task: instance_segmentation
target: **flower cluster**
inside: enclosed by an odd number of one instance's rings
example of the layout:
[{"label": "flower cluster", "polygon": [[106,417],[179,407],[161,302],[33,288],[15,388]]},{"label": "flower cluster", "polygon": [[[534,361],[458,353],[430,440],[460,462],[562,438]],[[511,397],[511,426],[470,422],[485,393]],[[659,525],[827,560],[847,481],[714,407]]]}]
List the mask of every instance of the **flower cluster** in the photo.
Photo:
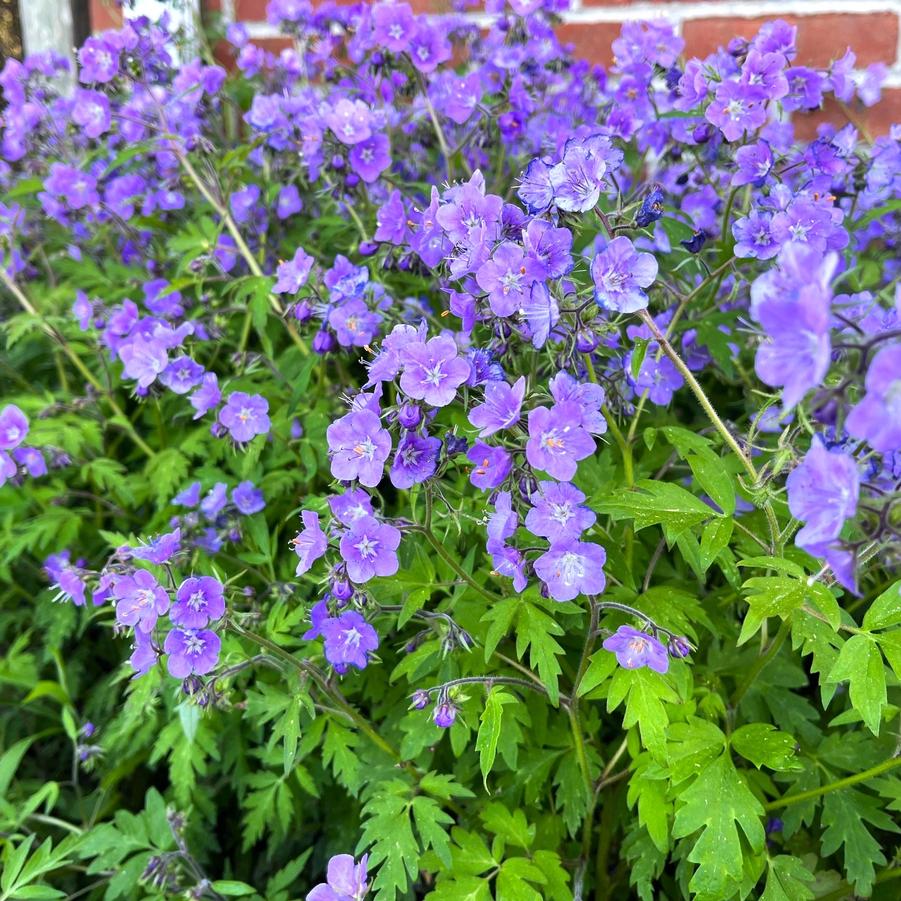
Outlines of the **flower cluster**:
[{"label": "flower cluster", "polygon": [[[820,673],[822,698],[850,679],[849,703],[872,733],[892,711],[884,691],[858,688],[860,640],[868,679],[899,651],[876,633],[899,622],[895,608],[876,600],[862,630],[849,621],[899,563],[901,476],[901,126],[871,140],[856,124],[820,125],[813,140],[800,140],[797,121],[829,98],[858,111],[878,101],[885,67],[858,69],[851,51],[824,68],[801,64],[795,26],[776,20],[702,58],[687,57],[677,29],[662,21],[624,24],[609,71],[573,58],[556,31],[564,0],[490,0],[484,17],[417,15],[407,2],[340,4],[271,0],[266,16],[293,40],[275,55],[233,23],[213,42],[220,64],[178,45],[166,22],[138,17],[86,41],[74,67],[50,54],[3,63],[0,135],[0,281],[21,313],[4,326],[17,391],[0,410],[0,488],[11,503],[0,574],[31,578],[25,561],[40,560],[57,599],[95,608],[96,624],[132,640],[131,670],[181,679],[178,713],[154,676],[129,682],[132,706],[165,711],[194,744],[188,766],[170,731],[148,760],[171,758],[178,798],[210,816],[186,785],[215,760],[225,780],[253,765],[244,852],[285,818],[316,776],[358,798],[370,857],[332,856],[313,901],[358,901],[369,893],[368,861],[379,862],[371,890],[404,893],[417,873],[489,850],[467,823],[497,827],[488,866],[453,884],[442,870],[435,896],[480,896],[531,883],[563,897],[571,859],[582,891],[624,892],[610,866],[587,866],[600,788],[626,774],[641,815],[622,830],[621,852],[650,861],[636,877],[646,898],[666,856],[704,868],[703,846],[682,847],[706,819],[690,809],[704,775],[678,771],[683,737],[706,728],[705,765],[737,797],[777,793],[776,781],[738,777],[742,724],[768,708],[780,733],[746,760],[794,772],[772,748],[814,745],[810,703],[782,704],[783,693]],[[439,803],[479,803],[436,771],[490,775],[499,757],[517,775],[491,803],[542,803],[535,785],[545,785],[561,824],[534,826],[481,808],[451,820]],[[785,866],[756,839],[750,814],[741,824],[755,863],[714,862],[696,893],[725,898],[749,894],[748,874]],[[183,845],[152,857],[144,872],[197,898],[214,889]],[[208,730],[197,739],[196,705],[228,713],[239,742],[219,759]],[[637,738],[608,749],[608,717],[623,701]],[[786,624],[750,658],[744,645],[769,616]],[[765,691],[752,683],[777,655],[786,668]],[[658,890],[674,898],[690,876]],[[666,826],[648,822],[649,797]],[[380,834],[396,823],[395,847]]]}]

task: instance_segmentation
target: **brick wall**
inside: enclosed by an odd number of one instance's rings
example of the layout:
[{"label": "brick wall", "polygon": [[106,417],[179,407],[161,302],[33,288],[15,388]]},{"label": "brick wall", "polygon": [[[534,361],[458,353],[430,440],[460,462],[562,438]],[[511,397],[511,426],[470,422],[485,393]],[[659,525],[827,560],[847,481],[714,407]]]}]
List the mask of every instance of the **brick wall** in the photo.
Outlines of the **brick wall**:
[{"label": "brick wall", "polygon": [[[562,40],[573,43],[577,55],[608,66],[612,60],[610,47],[624,20],[664,18],[674,23],[686,41],[686,55],[703,56],[736,35],[750,36],[769,18],[783,18],[798,27],[798,63],[823,67],[850,47],[856,52],[859,66],[881,61],[891,69],[881,104],[871,109],[855,109],[849,112],[857,124],[874,134],[885,133],[891,124],[901,121],[901,43],[901,0],[697,0],[690,2],[671,0],[573,0],[558,33]],[[267,0],[198,0],[208,10],[220,12],[226,19],[244,21],[255,41],[276,51],[287,44],[265,20]],[[799,132],[811,135],[820,121],[827,120],[842,124],[847,120],[845,110],[830,102],[824,110],[798,117]],[[110,27],[118,15],[114,0],[90,0],[96,28]],[[417,11],[439,13],[449,10],[450,0],[408,0]]]}]

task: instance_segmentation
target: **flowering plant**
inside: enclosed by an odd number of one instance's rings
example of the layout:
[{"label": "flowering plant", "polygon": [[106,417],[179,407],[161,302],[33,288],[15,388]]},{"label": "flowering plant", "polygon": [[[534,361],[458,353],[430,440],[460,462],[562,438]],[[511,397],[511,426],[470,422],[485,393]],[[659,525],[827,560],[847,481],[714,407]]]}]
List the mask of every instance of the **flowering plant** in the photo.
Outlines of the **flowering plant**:
[{"label": "flowering plant", "polygon": [[4,861],[0,898],[262,897],[268,899],[685,897],[702,901],[893,895],[898,774],[898,681],[901,676],[901,292],[898,288],[901,133],[876,137],[823,124],[812,141],[798,139],[790,116],[818,108],[828,93],[847,107],[878,102],[881,69],[856,70],[853,52],[820,70],[796,62],[794,27],[777,20],[703,59],[685,58],[682,39],[664,22],[625,24],[610,72],[574,59],[554,36],[558,0],[490,3],[490,27],[465,16],[423,18],[402,1],[350,6],[271,0],[268,15],[293,41],[276,57],[235,24],[193,56],[166,23],[137,18],[86,41],[67,89],[65,61],[48,54],[4,63],[0,218],[4,393],[0,414],[3,750],[0,760]]}]

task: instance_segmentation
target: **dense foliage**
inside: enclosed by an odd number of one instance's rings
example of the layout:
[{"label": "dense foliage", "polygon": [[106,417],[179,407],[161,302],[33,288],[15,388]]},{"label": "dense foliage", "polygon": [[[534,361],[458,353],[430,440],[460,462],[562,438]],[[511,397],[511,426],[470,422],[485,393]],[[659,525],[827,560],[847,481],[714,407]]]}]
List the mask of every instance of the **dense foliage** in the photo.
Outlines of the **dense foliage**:
[{"label": "dense foliage", "polygon": [[850,112],[878,102],[882,68],[856,69],[853,52],[821,71],[795,63],[795,29],[778,20],[702,60],[683,57],[683,41],[663,22],[625,25],[609,72],[573,59],[553,35],[556,2],[514,0],[485,20],[417,18],[405,3],[347,6],[271,0],[268,17],[295,40],[277,57],[250,42],[241,25],[192,47],[144,18],[86,41],[74,73],[52,56],[7,61],[2,71],[0,527],[0,787],[1,899],[192,897],[359,899],[763,898],[897,897],[901,628],[901,294],[898,290],[901,132],[873,139],[852,125],[795,141],[791,117],[833,97]]}]

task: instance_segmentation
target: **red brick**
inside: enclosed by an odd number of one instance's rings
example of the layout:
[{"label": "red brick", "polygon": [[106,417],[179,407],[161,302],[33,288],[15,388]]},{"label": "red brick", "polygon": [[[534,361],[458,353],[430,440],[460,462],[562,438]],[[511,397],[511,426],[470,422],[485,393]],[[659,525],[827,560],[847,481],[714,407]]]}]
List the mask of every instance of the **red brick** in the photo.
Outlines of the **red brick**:
[{"label": "red brick", "polygon": [[277,55],[284,49],[295,47],[293,39],[286,37],[268,37],[266,38],[254,38],[251,42],[265,50]]},{"label": "red brick", "polygon": [[[798,64],[824,66],[843,54],[849,45],[855,52],[860,66],[875,62],[893,63],[896,57],[898,42],[898,18],[893,12],[866,14],[828,14],[804,16],[783,16],[785,20],[798,27]],[[736,36],[751,38],[768,19],[764,18],[712,18],[686,21],[683,26],[683,35],[686,41],[686,55],[704,57]]]},{"label": "red brick", "polygon": [[91,28],[94,32],[110,29],[115,29],[121,27],[123,19],[122,13],[113,0],[90,0],[89,12],[90,16]]},{"label": "red brick", "polygon": [[850,121],[857,126],[864,136],[876,137],[888,133],[893,124],[901,122],[901,88],[884,89],[880,103],[868,109],[856,103],[843,108],[833,97],[827,98],[823,108],[809,113],[793,113],[793,122],[798,139],[809,140],[816,136],[817,128],[820,124],[828,122],[838,127],[844,126]]},{"label": "red brick", "polygon": [[569,43],[573,45],[575,56],[587,60],[592,63],[608,66],[612,64],[613,56],[611,46],[613,41],[621,34],[621,23],[570,23],[559,26],[555,31],[560,41],[565,44]]},{"label": "red brick", "polygon": [[267,0],[235,0],[234,5],[235,19],[238,21],[266,21]]}]

